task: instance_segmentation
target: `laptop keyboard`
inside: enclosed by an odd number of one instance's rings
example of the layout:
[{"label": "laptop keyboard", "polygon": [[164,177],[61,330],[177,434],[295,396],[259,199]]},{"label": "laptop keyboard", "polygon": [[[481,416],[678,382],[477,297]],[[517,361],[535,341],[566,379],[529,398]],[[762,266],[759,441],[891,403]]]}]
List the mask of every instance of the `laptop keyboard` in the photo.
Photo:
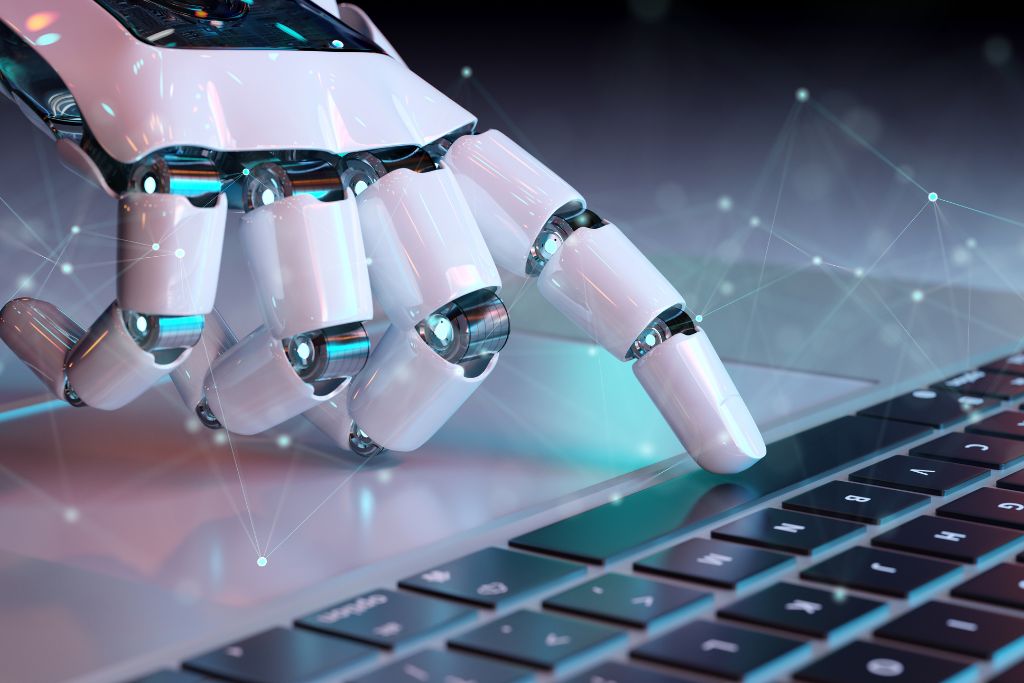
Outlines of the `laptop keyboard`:
[{"label": "laptop keyboard", "polygon": [[365,683],[495,683],[537,681],[584,683],[658,683],[723,680],[840,683],[871,681],[1024,681],[1024,561],[1024,415],[1013,402],[1024,397],[1024,357],[1016,355],[770,444],[768,457],[748,472],[727,476],[690,472],[509,540],[510,548],[489,548],[424,569],[392,586],[354,596],[297,619],[292,628],[274,628],[186,660],[181,667],[138,680],[148,683],[186,683],[209,679],[251,683],[346,681]]}]

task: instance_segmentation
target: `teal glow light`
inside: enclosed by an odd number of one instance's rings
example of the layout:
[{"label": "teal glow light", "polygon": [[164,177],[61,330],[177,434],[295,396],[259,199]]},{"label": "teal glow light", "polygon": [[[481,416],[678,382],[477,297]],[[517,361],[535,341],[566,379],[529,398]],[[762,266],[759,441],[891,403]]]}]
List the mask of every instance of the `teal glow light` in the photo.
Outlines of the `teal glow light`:
[{"label": "teal glow light", "polygon": [[204,324],[204,315],[192,315],[194,316],[160,317],[159,325],[161,329],[169,333],[175,333],[182,331],[192,330],[197,328],[201,329]]},{"label": "teal glow light", "polygon": [[928,195],[928,200],[933,203],[937,201],[938,197],[937,193],[931,191]]},{"label": "teal glow light", "polygon": [[296,39],[305,42],[308,40],[303,36],[293,29],[285,25],[280,23],[276,23],[275,25],[279,30]]},{"label": "teal glow light", "polygon": [[220,178],[215,177],[209,178],[199,177],[191,178],[174,176],[172,175],[170,179],[170,194],[180,194],[188,196],[196,196],[211,193],[218,193],[222,190]]},{"label": "teal glow light", "polygon": [[106,113],[112,117],[115,117],[116,115],[113,109],[107,104],[101,102],[101,106]]},{"label": "teal glow light", "polygon": [[260,556],[257,560],[256,562],[258,567],[264,567],[268,564],[268,559],[264,556]]},{"label": "teal glow light", "polygon": [[342,49],[344,48],[344,44],[341,40],[337,39],[335,39],[330,42],[332,48],[337,49]]},{"label": "teal glow light", "polygon": [[697,314],[694,319],[695,322],[699,324],[703,321],[703,315],[699,314]]},{"label": "teal glow light", "polygon": [[48,33],[42,35],[35,41],[36,45],[41,46],[45,46],[53,44],[59,41],[61,37],[59,33]]},{"label": "teal glow light", "polygon": [[0,423],[12,421],[32,416],[54,410],[70,407],[65,401],[57,400],[51,400],[5,411],[0,412]]}]

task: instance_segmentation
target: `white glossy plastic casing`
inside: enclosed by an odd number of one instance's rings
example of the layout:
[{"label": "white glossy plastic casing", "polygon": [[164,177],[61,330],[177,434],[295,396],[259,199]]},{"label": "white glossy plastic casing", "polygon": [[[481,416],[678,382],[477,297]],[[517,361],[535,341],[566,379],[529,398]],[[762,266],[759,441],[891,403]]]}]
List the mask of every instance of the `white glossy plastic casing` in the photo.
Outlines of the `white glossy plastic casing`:
[{"label": "white glossy plastic casing", "polygon": [[[156,150],[173,146],[194,146],[222,151],[300,149],[328,151],[334,153],[408,145],[421,146],[476,121],[473,116],[387,54],[301,50],[183,49],[152,46],[135,38],[97,2],[81,0],[49,0],[44,8],[57,16],[41,30],[28,30],[30,16],[40,11],[40,5],[19,0],[0,0],[0,18],[46,59],[70,89],[93,136],[108,154],[125,164],[136,161]],[[61,39],[48,44],[35,42],[42,33],[56,33]]]},{"label": "white glossy plastic casing", "polygon": [[228,199],[222,193],[210,207],[195,207],[186,196],[170,194],[131,192],[121,196],[119,204],[118,279],[117,291],[118,303],[122,309],[149,314],[176,316],[204,314],[212,310],[219,276]]},{"label": "white glossy plastic casing", "polygon": [[320,402],[334,398],[344,388],[342,383],[331,392],[320,396],[315,395],[313,385],[305,382],[298,376],[287,358],[282,342],[265,327],[261,326],[230,349],[216,361],[205,381],[204,392],[211,410],[225,428],[233,432],[245,435],[260,433],[304,412]]},{"label": "white glossy plastic casing", "polygon": [[[380,31],[370,17],[357,5],[346,3],[340,3],[337,7],[337,14],[344,23],[367,36],[390,56],[404,66],[404,61],[385,35]],[[334,0],[325,0],[329,3]]]},{"label": "white glossy plastic casing", "polygon": [[538,277],[538,290],[557,309],[581,328],[593,339],[617,358],[625,359],[631,345],[642,331],[661,313],[675,305],[684,305],[683,297],[614,224],[606,224],[597,228],[582,228],[573,232],[545,266]]},{"label": "white glossy plastic casing", "polygon": [[303,413],[302,415],[333,441],[339,447],[346,450],[350,450],[349,438],[352,421],[348,406],[348,393],[352,380],[348,379],[341,389],[328,400],[320,403]]},{"label": "white glossy plastic casing", "polygon": [[159,364],[152,353],[141,349],[125,327],[122,308],[115,302],[100,316],[66,358],[66,374],[72,388],[88,406],[105,410],[116,410],[128,404],[147,390],[160,379],[170,373],[187,360],[193,349],[186,349],[170,363]]},{"label": "white glossy plastic casing", "polygon": [[340,324],[368,320],[373,316],[372,299],[356,200],[349,198],[339,201],[323,202],[307,193],[285,198],[246,213],[240,226],[241,236],[256,283],[257,291],[271,335],[281,339],[300,333]]},{"label": "white glossy plastic casing", "polygon": [[184,403],[190,410],[195,408],[204,396],[204,387],[210,368],[219,356],[236,343],[237,339],[218,311],[215,309],[206,315],[203,331],[199,341],[195,344],[189,357],[175,369],[171,376],[173,382]]},{"label": "white glossy plastic casing", "polygon": [[585,208],[585,200],[576,190],[501,132],[491,129],[483,134],[462,136],[454,142],[443,159],[443,165],[453,172],[496,262],[502,267],[519,276],[524,276],[531,247],[545,224],[555,214],[574,215]]},{"label": "white glossy plastic casing", "polygon": [[62,397],[64,386],[64,363],[67,353],[86,332],[52,304],[29,298],[19,298],[8,302],[0,311],[0,337],[49,389],[55,396]]},{"label": "white glossy plastic casing", "polygon": [[403,329],[411,328],[443,305],[465,294],[487,288],[498,290],[501,284],[496,266],[451,172],[444,168],[424,173],[401,169],[389,173],[361,193],[357,198],[367,254],[371,262],[369,269],[373,290],[383,310],[393,324]]},{"label": "white glossy plastic casing", "polygon": [[718,473],[733,473],[747,469],[766,454],[765,443],[747,407],[705,333],[699,327],[694,334],[678,334],[657,345],[633,365],[634,373],[690,455],[704,469]]},{"label": "white glossy plastic casing", "polygon": [[394,451],[409,451],[417,449],[439,430],[487,377],[496,365],[499,354],[494,354],[485,369],[475,377],[466,377],[462,366],[447,362],[427,346],[413,329],[403,329],[391,325],[370,358],[367,365],[353,381],[349,393],[349,407],[353,420],[380,445]]}]

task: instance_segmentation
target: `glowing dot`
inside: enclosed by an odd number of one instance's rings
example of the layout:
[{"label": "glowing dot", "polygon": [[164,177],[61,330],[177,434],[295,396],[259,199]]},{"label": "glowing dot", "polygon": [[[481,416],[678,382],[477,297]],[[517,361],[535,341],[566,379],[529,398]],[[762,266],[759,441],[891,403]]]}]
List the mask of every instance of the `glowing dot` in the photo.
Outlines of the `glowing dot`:
[{"label": "glowing dot", "polygon": [[146,193],[151,194],[155,193],[157,189],[157,181],[154,176],[150,175],[145,177],[143,181],[143,189]]},{"label": "glowing dot", "polygon": [[587,350],[588,355],[592,357],[596,357],[598,354],[598,347],[594,346],[590,346]]},{"label": "glowing dot", "polygon": [[761,225],[761,221],[760,217],[755,215],[751,217],[749,223],[751,227],[758,227]]},{"label": "glowing dot", "polygon": [[618,504],[622,499],[622,494],[618,492],[615,492],[610,495],[609,499],[612,504]]},{"label": "glowing dot", "polygon": [[67,507],[63,512],[63,516],[64,520],[68,523],[76,523],[80,518],[80,512],[77,508],[73,507]]},{"label": "glowing dot", "polygon": [[332,48],[338,49],[342,49],[344,48],[344,44],[341,40],[335,39],[333,40],[332,40],[330,44]]},{"label": "glowing dot", "polygon": [[822,264],[822,258],[819,256],[814,256],[812,259],[812,263],[817,266]]},{"label": "glowing dot", "polygon": [[864,277],[865,273],[864,269],[860,267],[858,267],[854,269],[854,273],[855,277],[861,278]]},{"label": "glowing dot", "polygon": [[373,263],[373,259],[369,257],[368,256],[365,260],[365,262],[367,266],[371,266]]},{"label": "glowing dot", "polygon": [[928,400],[936,398],[938,393],[933,390],[929,390],[925,389],[923,390],[917,390],[912,393],[912,396],[919,399],[924,399]]},{"label": "glowing dot", "polygon": [[306,42],[307,39],[302,35],[293,29],[285,25],[280,23],[276,23],[275,26],[281,31],[285,33],[295,39],[301,41]]},{"label": "glowing dot", "polygon": [[927,197],[929,201],[935,203],[938,199],[938,194],[934,192],[930,192]]},{"label": "glowing dot", "polygon": [[261,195],[261,201],[263,205],[269,205],[275,202],[275,196],[274,192],[270,189],[265,189]]},{"label": "glowing dot", "polygon": [[368,185],[364,180],[358,180],[353,186],[353,191],[357,196],[367,189]]},{"label": "glowing dot", "polygon": [[19,287],[22,289],[29,289],[33,287],[34,283],[30,276],[22,276],[19,280]]},{"label": "glowing dot", "polygon": [[846,590],[842,588],[836,588],[833,592],[833,598],[835,602],[840,603],[844,602],[847,596]]},{"label": "glowing dot", "polygon": [[112,117],[116,116],[114,111],[110,105],[101,102],[101,107],[106,113]]},{"label": "glowing dot", "polygon": [[917,302],[921,302],[924,298],[924,292],[918,289],[912,290],[911,297],[912,301]]},{"label": "glowing dot", "polygon": [[160,245],[158,242],[154,242],[151,247],[153,251],[159,251],[160,249]]},{"label": "glowing dot", "polygon": [[219,431],[214,434],[213,439],[214,443],[218,445],[223,445],[228,442],[228,438],[226,433],[222,431]]},{"label": "glowing dot", "polygon": [[77,225],[73,225],[70,229],[71,234],[77,235],[81,232],[81,228]]},{"label": "glowing dot", "polygon": [[719,209],[724,212],[732,211],[731,210],[733,207],[733,202],[732,198],[726,195],[724,195],[718,199],[717,205]]},{"label": "glowing dot", "polygon": [[242,175],[245,176],[249,176],[250,174],[250,169],[246,168],[245,167],[242,171]]},{"label": "glowing dot", "polygon": [[807,88],[802,87],[795,90],[795,97],[798,102],[807,102],[809,99],[809,92]]},{"label": "glowing dot", "polygon": [[471,67],[467,65],[468,66],[463,66],[460,72],[462,77],[468,79],[473,75],[473,71]]},{"label": "glowing dot", "polygon": [[703,315],[699,314],[698,314],[694,317],[694,321],[699,324],[703,321]]},{"label": "glowing dot", "polygon": [[381,469],[377,474],[378,481],[385,484],[390,482],[392,478],[392,471],[385,469]]},{"label": "glowing dot", "polygon": [[267,566],[268,562],[268,559],[264,556],[260,556],[257,560],[256,562],[257,566],[262,568],[263,567]]},{"label": "glowing dot", "polygon": [[56,12],[47,12],[38,12],[31,15],[27,18],[25,25],[28,30],[33,32],[40,31],[48,27],[57,19],[58,15]]},{"label": "glowing dot", "polygon": [[137,330],[141,333],[145,333],[148,328],[148,321],[146,317],[140,314],[136,319],[136,325]]},{"label": "glowing dot", "polygon": [[185,255],[185,251],[183,248],[179,248],[175,250],[174,255],[179,259],[183,259]]},{"label": "glowing dot", "polygon": [[312,353],[312,350],[308,342],[302,342],[297,346],[296,351],[298,355],[303,361],[308,360]]},{"label": "glowing dot", "polygon": [[276,442],[278,446],[283,449],[288,447],[292,444],[292,440],[290,436],[286,434],[282,434],[277,437]]},{"label": "glowing dot", "polygon": [[186,420],[185,428],[188,433],[194,434],[199,432],[201,428],[201,424],[199,420],[195,417],[191,417]]},{"label": "glowing dot", "polygon": [[61,266],[61,270],[64,274],[68,275],[73,272],[73,268],[72,264],[68,263],[63,263]]},{"label": "glowing dot", "polygon": [[553,255],[558,249],[562,241],[555,235],[549,235],[545,241],[543,248],[548,255]]},{"label": "glowing dot", "polygon": [[644,337],[644,343],[648,346],[654,346],[657,341],[657,337],[652,333],[650,333]]},{"label": "glowing dot", "polygon": [[975,238],[969,238],[965,241],[965,245],[970,249],[973,249],[977,247],[977,242]]},{"label": "glowing dot", "polygon": [[735,285],[730,281],[727,280],[722,282],[721,286],[719,287],[720,291],[723,295],[728,296],[735,292]]},{"label": "glowing dot", "polygon": [[43,35],[36,39],[35,44],[41,46],[45,46],[53,44],[60,40],[60,34],[54,33],[48,33]]}]

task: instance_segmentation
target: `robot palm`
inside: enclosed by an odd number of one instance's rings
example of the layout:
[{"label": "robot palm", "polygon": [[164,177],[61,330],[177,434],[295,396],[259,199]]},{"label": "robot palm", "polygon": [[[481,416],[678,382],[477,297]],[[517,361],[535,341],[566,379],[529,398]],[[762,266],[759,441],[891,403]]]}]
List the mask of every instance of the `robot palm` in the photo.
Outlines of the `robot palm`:
[{"label": "robot palm", "polygon": [[[119,199],[119,271],[117,299],[86,332],[43,301],[14,300],[0,314],[0,335],[54,391],[73,403],[113,410],[132,401],[162,376],[171,374],[183,398],[208,425],[252,435],[303,413],[343,445],[365,455],[383,449],[414,450],[434,434],[492,371],[509,331],[498,267],[517,277],[534,277],[543,296],[617,358],[633,361],[636,375],[694,458],[708,470],[727,472],[745,469],[763,455],[765,443],[705,334],[686,313],[683,298],[615,226],[591,212],[578,192],[499,131],[476,132],[476,119],[410,72],[366,16],[353,6],[340,6],[348,24],[305,0],[182,2],[58,1],[45,17],[5,0],[0,3],[2,49],[20,59],[0,61],[0,73],[10,96],[54,138],[65,161]],[[226,210],[243,210],[242,237],[267,322],[238,343],[213,311]],[[392,325],[372,354],[361,323],[373,316],[371,291]]]}]

